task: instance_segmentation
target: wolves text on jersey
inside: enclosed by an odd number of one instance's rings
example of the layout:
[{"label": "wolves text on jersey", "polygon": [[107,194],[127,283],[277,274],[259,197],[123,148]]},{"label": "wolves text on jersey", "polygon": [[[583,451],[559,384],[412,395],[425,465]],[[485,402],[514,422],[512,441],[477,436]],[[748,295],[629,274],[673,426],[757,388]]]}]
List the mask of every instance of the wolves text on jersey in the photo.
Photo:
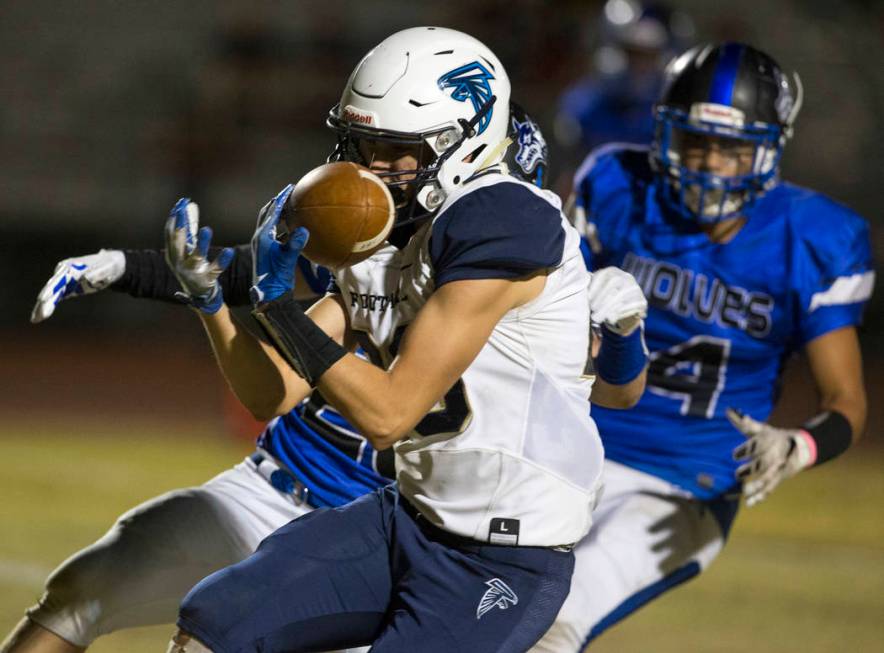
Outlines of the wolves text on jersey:
[{"label": "wolves text on jersey", "polygon": [[771,331],[774,300],[769,294],[761,292],[751,292],[736,286],[728,286],[720,280],[677,265],[627,253],[621,267],[634,276],[645,293],[651,306],[708,323],[713,321],[723,327],[739,329],[756,338],[764,338]]}]

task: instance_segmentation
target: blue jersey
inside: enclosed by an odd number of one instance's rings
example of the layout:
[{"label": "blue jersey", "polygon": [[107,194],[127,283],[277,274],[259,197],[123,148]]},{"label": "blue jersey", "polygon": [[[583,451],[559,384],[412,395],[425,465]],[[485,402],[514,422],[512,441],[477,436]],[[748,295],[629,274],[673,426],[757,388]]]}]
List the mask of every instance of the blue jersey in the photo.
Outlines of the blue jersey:
[{"label": "blue jersey", "polygon": [[817,193],[785,183],[777,184],[746,211],[746,224],[728,244],[714,244],[690,222],[665,212],[645,147],[609,146],[592,153],[575,176],[575,221],[584,238],[584,257],[591,270],[615,264],[633,274],[650,301],[645,334],[651,357],[646,391],[635,409],[623,411],[592,407],[608,458],[666,479],[702,498],[712,498],[736,486],[732,450],[745,439],[726,421],[725,410],[730,406],[765,421],[772,410],[784,361],[790,354],[824,333],[858,324],[874,283],[867,223],[850,210]]},{"label": "blue jersey", "polygon": [[311,291],[318,296],[322,296],[329,287],[331,280],[331,273],[325,268],[317,265],[311,262],[302,255],[297,260],[297,266],[301,273],[304,280]]},{"label": "blue jersey", "polygon": [[312,504],[316,507],[342,505],[391,482],[395,475],[392,449],[377,452],[366,439],[355,431],[338,412],[327,403],[317,390],[313,395],[287,414],[272,420],[258,439],[258,446],[272,455],[290,471],[308,489]]},{"label": "blue jersey", "polygon": [[[356,432],[338,412],[328,404],[317,390],[311,396],[287,414],[271,421],[259,437],[257,445],[280,461],[308,490],[311,503],[315,506],[340,506],[391,482],[395,475],[392,449],[382,452],[376,451],[366,439]],[[327,269],[312,264],[305,257],[299,257],[298,265],[304,279],[311,291],[317,295],[323,294],[331,283],[331,276]]]},{"label": "blue jersey", "polygon": [[[376,451],[366,439],[356,432],[336,410],[330,406],[317,390],[287,414],[270,421],[258,438],[257,446],[270,454],[300,481],[308,491],[309,501],[315,507],[342,505],[392,482],[395,475],[392,449],[382,452]],[[315,295],[320,296],[330,287],[331,275],[327,270],[299,257],[298,266],[305,284]]]}]

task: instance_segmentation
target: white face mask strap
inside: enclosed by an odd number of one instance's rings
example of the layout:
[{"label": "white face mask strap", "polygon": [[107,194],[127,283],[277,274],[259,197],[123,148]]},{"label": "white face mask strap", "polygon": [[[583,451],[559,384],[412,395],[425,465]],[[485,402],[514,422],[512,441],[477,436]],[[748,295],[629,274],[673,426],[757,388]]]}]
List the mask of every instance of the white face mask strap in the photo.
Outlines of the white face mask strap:
[{"label": "white face mask strap", "polygon": [[513,140],[509,136],[492,148],[491,150],[478,165],[476,169],[477,171],[498,163],[503,157],[508,147],[513,144]]},{"label": "white face mask strap", "polygon": [[793,76],[795,92],[795,99],[791,110],[787,118],[786,127],[784,130],[784,138],[787,139],[791,138],[793,131],[793,124],[803,104],[803,85],[797,71],[793,71]]}]

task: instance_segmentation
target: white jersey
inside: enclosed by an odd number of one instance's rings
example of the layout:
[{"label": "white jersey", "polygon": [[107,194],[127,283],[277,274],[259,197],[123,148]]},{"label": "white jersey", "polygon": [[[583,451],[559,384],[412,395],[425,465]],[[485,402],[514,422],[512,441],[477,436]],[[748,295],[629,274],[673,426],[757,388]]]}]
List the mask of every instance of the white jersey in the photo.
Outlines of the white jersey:
[{"label": "white jersey", "polygon": [[437,287],[458,279],[513,278],[546,269],[546,286],[536,299],[505,314],[474,361],[435,409],[415,427],[413,434],[396,444],[396,468],[400,492],[431,522],[448,531],[477,540],[525,546],[556,546],[574,543],[588,532],[599,482],[603,453],[596,427],[589,414],[590,379],[583,374],[589,346],[589,317],[586,290],[588,276],[579,249],[579,236],[562,215],[557,196],[505,175],[490,172],[467,184],[445,202],[433,220],[422,226],[402,250],[388,244],[363,263],[336,272],[336,281],[350,314],[351,326],[376,363],[386,368],[393,361],[402,333]]}]

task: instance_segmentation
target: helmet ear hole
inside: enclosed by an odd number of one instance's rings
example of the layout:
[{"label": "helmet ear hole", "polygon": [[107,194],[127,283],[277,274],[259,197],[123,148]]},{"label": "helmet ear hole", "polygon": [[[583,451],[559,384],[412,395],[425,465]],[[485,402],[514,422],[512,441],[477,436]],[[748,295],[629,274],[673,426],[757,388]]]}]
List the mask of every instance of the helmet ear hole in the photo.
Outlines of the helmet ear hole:
[{"label": "helmet ear hole", "polygon": [[483,143],[476,148],[461,160],[465,163],[471,163],[477,160],[480,155],[486,148],[487,144]]}]

